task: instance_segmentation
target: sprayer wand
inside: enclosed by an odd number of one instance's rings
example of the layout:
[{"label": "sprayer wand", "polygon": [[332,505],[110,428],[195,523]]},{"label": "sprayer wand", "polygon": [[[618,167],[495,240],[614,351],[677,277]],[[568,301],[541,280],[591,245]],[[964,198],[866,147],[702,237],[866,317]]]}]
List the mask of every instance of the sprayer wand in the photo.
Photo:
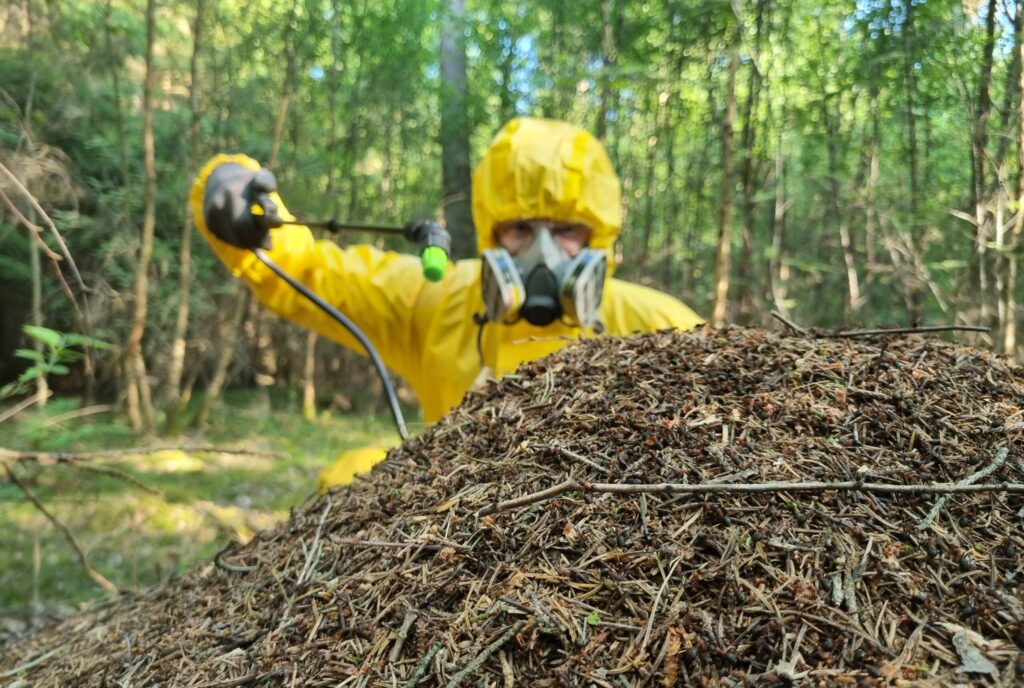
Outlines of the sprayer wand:
[{"label": "sprayer wand", "polygon": [[451,239],[449,233],[436,222],[428,220],[412,220],[402,228],[389,226],[343,223],[333,218],[326,221],[318,221],[294,220],[293,223],[326,230],[334,234],[343,231],[356,231],[403,236],[420,247],[420,255],[424,278],[434,283],[443,279],[451,247]]},{"label": "sprayer wand", "polygon": [[[421,246],[420,254],[424,277],[430,282],[437,282],[443,279],[450,251],[450,234],[436,222],[424,220],[410,222],[403,228],[368,225],[343,224],[333,219],[323,222],[311,222],[293,219],[290,223],[325,229],[333,233],[340,231],[366,231],[385,234],[402,235]],[[392,416],[403,441],[409,438],[408,432],[395,390],[389,378],[384,364],[375,348],[358,326],[337,309],[283,270],[263,249],[257,247],[252,249],[257,258],[281,279],[349,331],[367,352],[376,369],[384,387]]]}]

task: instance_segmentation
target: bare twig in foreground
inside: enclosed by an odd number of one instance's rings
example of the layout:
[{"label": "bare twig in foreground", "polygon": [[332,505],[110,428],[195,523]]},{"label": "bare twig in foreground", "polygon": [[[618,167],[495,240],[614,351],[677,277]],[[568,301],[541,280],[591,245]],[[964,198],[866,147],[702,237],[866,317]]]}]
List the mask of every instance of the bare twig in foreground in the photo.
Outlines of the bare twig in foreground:
[{"label": "bare twig in foreground", "polygon": [[217,447],[213,446],[168,446],[166,447],[149,447],[81,452],[59,452],[17,451],[0,447],[0,461],[9,462],[33,462],[44,466],[115,457],[148,455],[166,451],[176,451],[196,453],[215,453],[254,456],[272,458],[286,458],[288,453]]},{"label": "bare twig in foreground", "polygon": [[[40,401],[38,394],[34,394],[12,406],[0,413],[0,423],[1,423],[16,415],[27,408]],[[48,390],[44,398],[49,398],[53,393]]]},{"label": "bare twig in foreground", "polygon": [[34,494],[17,476],[11,466],[5,463],[4,468],[11,482],[17,486],[40,512],[57,528],[61,531],[76,553],[83,569],[96,583],[112,596],[116,597],[120,596],[120,592],[116,586],[89,565],[85,554],[68,528],[58,519],[46,509]]}]

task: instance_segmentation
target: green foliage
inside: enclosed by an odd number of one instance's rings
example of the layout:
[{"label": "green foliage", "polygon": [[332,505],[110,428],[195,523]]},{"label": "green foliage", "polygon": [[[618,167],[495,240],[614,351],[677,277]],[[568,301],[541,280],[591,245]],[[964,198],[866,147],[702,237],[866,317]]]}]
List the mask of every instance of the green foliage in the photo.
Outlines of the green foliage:
[{"label": "green foliage", "polygon": [[0,387],[0,399],[24,392],[32,382],[41,377],[67,375],[70,371],[68,364],[82,359],[84,355],[73,347],[86,347],[109,350],[113,348],[110,344],[90,336],[72,333],[66,334],[44,327],[29,325],[24,325],[22,329],[26,335],[42,344],[45,349],[41,350],[23,348],[15,350],[14,356],[30,361],[30,366],[23,371],[15,381]]}]

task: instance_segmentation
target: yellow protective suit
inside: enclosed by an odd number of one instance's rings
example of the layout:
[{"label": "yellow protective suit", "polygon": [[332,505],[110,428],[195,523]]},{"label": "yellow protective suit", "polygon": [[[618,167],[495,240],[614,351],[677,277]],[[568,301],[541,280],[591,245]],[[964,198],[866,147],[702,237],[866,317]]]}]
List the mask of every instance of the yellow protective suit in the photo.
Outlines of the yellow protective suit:
[{"label": "yellow protective suit", "polygon": [[[481,334],[473,316],[484,312],[478,258],[452,262],[443,280],[432,284],[423,277],[417,256],[382,251],[368,245],[339,246],[331,241],[317,241],[306,226],[287,224],[271,231],[271,257],[285,270],[352,319],[374,344],[386,365],[410,384],[420,400],[425,421],[434,422],[459,402],[485,369],[495,378],[514,370],[519,364],[552,353],[576,338],[594,336],[595,332],[554,323],[540,328],[522,320],[512,325],[486,323]],[[492,227],[506,220],[538,218],[585,223],[592,228],[590,246],[607,251],[610,274],[613,264],[613,246],[621,224],[619,181],[601,144],[588,133],[566,123],[521,117],[511,121],[501,130],[479,164],[473,176],[473,213],[480,250],[497,246]],[[210,160],[199,173],[191,192],[190,203],[198,229],[233,273],[247,282],[262,303],[279,314],[363,354],[357,341],[345,330],[272,273],[251,253],[218,240],[209,230],[201,213],[206,181],[214,167],[229,161],[257,170],[261,165],[249,157],[221,155]],[[607,335],[621,335],[667,328],[690,329],[704,320],[673,297],[648,288],[608,278],[599,314]],[[337,464],[321,476],[321,487],[351,480],[353,471]],[[280,198],[272,194],[283,219],[291,217]],[[359,468],[373,462],[361,456]]]}]

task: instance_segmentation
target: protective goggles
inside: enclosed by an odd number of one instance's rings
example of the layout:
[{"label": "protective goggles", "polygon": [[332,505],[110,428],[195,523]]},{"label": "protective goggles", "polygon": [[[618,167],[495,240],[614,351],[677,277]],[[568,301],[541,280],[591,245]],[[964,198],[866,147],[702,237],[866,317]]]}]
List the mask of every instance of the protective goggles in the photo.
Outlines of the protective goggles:
[{"label": "protective goggles", "polygon": [[[563,244],[570,244],[572,239],[580,239],[579,244],[584,243],[589,231],[582,238],[569,236],[562,233],[579,231],[580,225],[554,225],[543,221],[515,222],[513,236],[498,236],[501,241],[515,251],[514,255],[505,247],[486,249],[482,255],[482,287],[487,321],[510,324],[522,318],[534,325],[543,326],[559,319],[571,326],[591,327],[597,323],[607,267],[607,259],[603,251],[582,247],[575,256],[570,256]],[[561,234],[562,242],[555,239],[556,232]]]}]

